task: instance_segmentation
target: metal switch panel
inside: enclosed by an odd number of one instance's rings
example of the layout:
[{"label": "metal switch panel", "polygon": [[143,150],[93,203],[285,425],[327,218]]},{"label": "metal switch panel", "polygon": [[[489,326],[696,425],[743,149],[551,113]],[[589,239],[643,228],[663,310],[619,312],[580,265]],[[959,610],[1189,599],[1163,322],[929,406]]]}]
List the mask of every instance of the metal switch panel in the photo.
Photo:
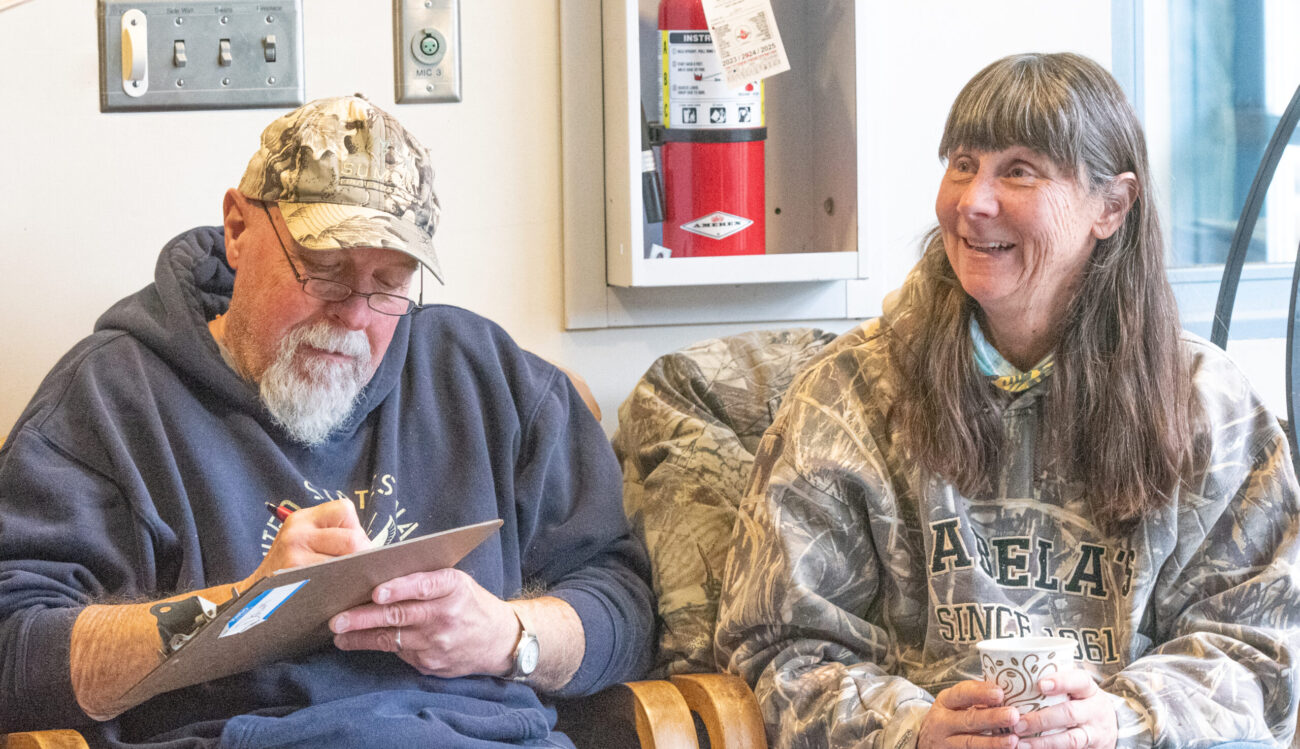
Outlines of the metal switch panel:
[{"label": "metal switch panel", "polygon": [[461,101],[461,49],[459,0],[393,0],[395,87],[395,100],[400,103]]},{"label": "metal switch panel", "polygon": [[202,5],[163,0],[98,0],[101,112],[152,110],[290,107],[305,103],[302,45],[302,0],[234,0]]}]

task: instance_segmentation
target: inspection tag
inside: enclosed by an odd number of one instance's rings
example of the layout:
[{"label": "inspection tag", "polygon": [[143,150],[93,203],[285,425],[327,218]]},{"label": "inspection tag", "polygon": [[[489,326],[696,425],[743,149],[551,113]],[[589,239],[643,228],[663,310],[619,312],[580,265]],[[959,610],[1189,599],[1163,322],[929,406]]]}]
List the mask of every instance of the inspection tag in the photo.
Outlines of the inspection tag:
[{"label": "inspection tag", "polygon": [[791,69],[784,49],[769,0],[702,0],[703,7],[727,84],[733,89]]}]

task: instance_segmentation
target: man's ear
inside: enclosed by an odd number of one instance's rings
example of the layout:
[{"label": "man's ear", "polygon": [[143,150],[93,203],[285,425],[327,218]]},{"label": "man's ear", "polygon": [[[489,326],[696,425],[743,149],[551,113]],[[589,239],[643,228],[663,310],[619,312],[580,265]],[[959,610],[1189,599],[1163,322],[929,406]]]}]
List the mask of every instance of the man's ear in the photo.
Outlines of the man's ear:
[{"label": "man's ear", "polygon": [[232,187],[225,192],[223,200],[223,218],[226,255],[227,263],[233,268],[237,268],[242,252],[241,240],[248,229],[248,223],[247,216],[252,207],[248,199]]},{"label": "man's ear", "polygon": [[1093,235],[1098,240],[1106,239],[1115,233],[1123,223],[1138,194],[1138,185],[1135,175],[1131,172],[1125,172],[1116,176],[1105,189],[1103,210],[1093,227]]}]

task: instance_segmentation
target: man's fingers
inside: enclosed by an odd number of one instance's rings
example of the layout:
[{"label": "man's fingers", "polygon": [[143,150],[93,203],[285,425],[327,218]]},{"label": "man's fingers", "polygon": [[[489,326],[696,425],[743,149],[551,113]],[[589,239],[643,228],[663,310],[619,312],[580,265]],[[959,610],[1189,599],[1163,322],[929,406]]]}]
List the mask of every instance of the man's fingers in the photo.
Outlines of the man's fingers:
[{"label": "man's fingers", "polygon": [[454,616],[458,610],[456,594],[464,591],[467,576],[453,568],[428,572],[420,572],[390,580],[376,587],[372,593],[372,604],[364,604],[334,617],[330,622],[330,630],[336,633],[366,629],[408,627],[432,625],[443,626],[445,617]]},{"label": "man's fingers", "polygon": [[455,568],[424,572],[420,572],[390,580],[376,587],[372,593],[372,600],[376,603],[382,604],[400,601],[427,601],[441,599],[459,592],[470,578]]},{"label": "man's fingers", "polygon": [[327,527],[361,529],[355,506],[348,500],[336,500],[304,508],[293,513],[285,520],[285,525],[296,524],[309,520],[315,527]]},{"label": "man's fingers", "polygon": [[337,633],[365,630],[424,628],[429,625],[440,626],[444,624],[436,604],[423,601],[406,601],[388,605],[365,604],[350,609],[337,615],[330,620],[329,625],[332,632]]},{"label": "man's fingers", "polygon": [[309,542],[309,549],[327,557],[334,557],[348,554],[369,548],[368,540],[360,529],[334,528],[322,528],[314,530]]},{"label": "man's fingers", "polygon": [[348,500],[338,500],[296,511],[287,517],[276,541],[327,556],[338,556],[369,548],[369,540],[357,519],[355,507]]},{"label": "man's fingers", "polygon": [[397,638],[398,628],[382,628],[380,629],[366,629],[337,633],[334,637],[335,646],[342,650],[373,650],[396,653],[421,650],[429,646],[417,628],[401,629],[401,642]]}]

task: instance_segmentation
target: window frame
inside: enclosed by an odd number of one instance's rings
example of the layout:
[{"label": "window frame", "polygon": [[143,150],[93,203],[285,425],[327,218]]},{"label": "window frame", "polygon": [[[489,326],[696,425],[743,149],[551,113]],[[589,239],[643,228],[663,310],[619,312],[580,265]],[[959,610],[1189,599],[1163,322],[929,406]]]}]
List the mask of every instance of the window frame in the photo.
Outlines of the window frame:
[{"label": "window frame", "polygon": [[[1243,266],[1232,312],[1229,339],[1251,340],[1285,338],[1290,314],[1291,281],[1296,268],[1294,262],[1270,262],[1266,263],[1249,263]],[[1112,0],[1112,73],[1133,104],[1140,121],[1146,123],[1144,0]],[[1209,339],[1224,268],[1224,264],[1170,267],[1167,274],[1178,302],[1183,328]]]}]

